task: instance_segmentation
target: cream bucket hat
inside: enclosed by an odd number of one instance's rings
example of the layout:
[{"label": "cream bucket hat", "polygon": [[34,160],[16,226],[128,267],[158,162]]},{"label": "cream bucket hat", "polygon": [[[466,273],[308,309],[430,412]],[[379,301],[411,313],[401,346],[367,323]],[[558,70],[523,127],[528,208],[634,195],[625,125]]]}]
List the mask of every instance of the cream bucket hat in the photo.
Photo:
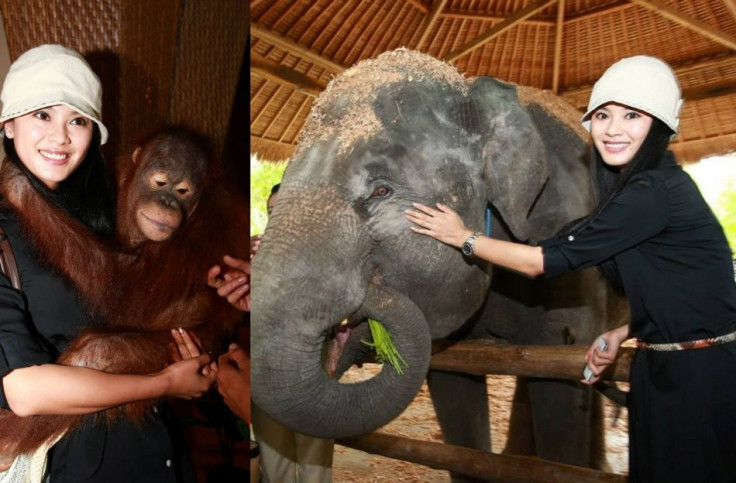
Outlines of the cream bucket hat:
[{"label": "cream bucket hat", "polygon": [[102,145],[107,141],[108,132],[101,120],[102,91],[99,79],[81,55],[74,51],[60,45],[46,44],[31,49],[22,54],[11,66],[5,80],[0,97],[3,105],[0,117],[0,123],[42,108],[60,104],[66,105],[92,120],[100,127]]},{"label": "cream bucket hat", "polygon": [[593,112],[599,107],[610,102],[616,102],[645,112],[657,118],[663,122],[677,134],[679,123],[679,114],[683,104],[680,87],[674,72],[668,64],[655,57],[640,55],[622,59],[609,67],[596,83],[593,88],[586,113],[582,116],[581,120],[586,129],[590,130],[590,118]]}]

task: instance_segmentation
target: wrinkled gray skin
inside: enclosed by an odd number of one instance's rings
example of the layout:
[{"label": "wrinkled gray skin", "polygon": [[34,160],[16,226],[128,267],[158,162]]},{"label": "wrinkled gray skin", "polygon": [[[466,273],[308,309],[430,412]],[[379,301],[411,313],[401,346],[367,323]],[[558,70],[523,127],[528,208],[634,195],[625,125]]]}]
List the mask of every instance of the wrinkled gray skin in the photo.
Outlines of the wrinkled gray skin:
[{"label": "wrinkled gray skin", "polygon": [[[253,262],[253,304],[251,320],[252,393],[254,402],[276,419],[297,431],[320,437],[341,438],[363,434],[386,424],[407,408],[427,375],[433,338],[494,337],[520,344],[588,344],[602,329],[601,298],[596,274],[567,275],[554,280],[530,280],[494,268],[491,292],[490,269],[431,238],[413,233],[404,213],[412,204],[443,202],[459,212],[468,228],[484,231],[487,202],[495,209],[493,236],[532,242],[552,235],[562,224],[587,212],[592,206],[585,162],[586,146],[581,137],[535,104],[520,105],[515,87],[487,78],[450,80],[444,75],[424,74],[428,66],[450,67],[421,54],[400,50],[357,65],[336,78],[314,107],[298,149],[288,167],[259,252]],[[590,464],[593,411],[591,390],[573,382],[535,381],[520,386],[531,402],[531,412],[518,411],[512,420],[515,428],[527,430],[511,436],[509,445],[514,451],[581,465]],[[431,371],[428,380],[446,441],[490,450],[485,379]],[[365,355],[359,339],[367,337],[366,316],[380,320],[390,332],[409,367],[400,376],[387,364],[373,380],[355,384],[339,384],[337,376]],[[348,317],[351,331],[333,378],[325,372],[325,354],[339,323]],[[356,135],[356,122],[362,122],[366,134]],[[381,80],[370,84],[366,72]],[[529,407],[520,398],[519,408]]]}]

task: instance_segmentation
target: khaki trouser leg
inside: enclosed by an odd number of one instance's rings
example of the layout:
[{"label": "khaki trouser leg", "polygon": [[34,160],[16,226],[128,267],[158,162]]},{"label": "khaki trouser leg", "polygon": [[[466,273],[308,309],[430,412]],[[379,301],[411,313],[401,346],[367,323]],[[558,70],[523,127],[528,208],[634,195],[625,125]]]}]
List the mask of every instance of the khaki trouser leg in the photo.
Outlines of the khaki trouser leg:
[{"label": "khaki trouser leg", "polygon": [[296,433],[274,420],[255,405],[252,405],[252,425],[255,438],[260,448],[261,470],[261,476],[263,483],[328,483],[332,481],[332,472],[333,440],[325,440]]}]

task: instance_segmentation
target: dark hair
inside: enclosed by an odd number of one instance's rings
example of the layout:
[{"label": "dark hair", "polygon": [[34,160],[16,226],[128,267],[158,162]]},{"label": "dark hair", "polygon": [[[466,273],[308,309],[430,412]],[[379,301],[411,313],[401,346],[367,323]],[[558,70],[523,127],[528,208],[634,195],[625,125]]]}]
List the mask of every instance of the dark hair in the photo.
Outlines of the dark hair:
[{"label": "dark hair", "polygon": [[[596,198],[596,206],[592,213],[567,224],[558,232],[558,236],[565,237],[579,233],[598,217],[611,201],[623,188],[633,176],[646,170],[657,168],[667,150],[671,137],[674,133],[666,124],[657,118],[652,117],[652,124],[644,141],[632,159],[624,169],[620,169],[606,165],[596,147],[592,146],[592,158],[591,175]],[[615,259],[611,258],[599,264],[598,268],[601,273],[620,294],[624,292],[623,286]]]},{"label": "dark hair", "polygon": [[69,177],[60,183],[57,189],[51,190],[32,173],[19,158],[15,149],[13,140],[7,137],[3,138],[3,145],[7,158],[17,166],[28,178],[32,186],[55,205],[68,213],[100,236],[111,236],[114,232],[116,194],[101,149],[101,136],[98,126],[94,123],[91,143],[85,158]]}]

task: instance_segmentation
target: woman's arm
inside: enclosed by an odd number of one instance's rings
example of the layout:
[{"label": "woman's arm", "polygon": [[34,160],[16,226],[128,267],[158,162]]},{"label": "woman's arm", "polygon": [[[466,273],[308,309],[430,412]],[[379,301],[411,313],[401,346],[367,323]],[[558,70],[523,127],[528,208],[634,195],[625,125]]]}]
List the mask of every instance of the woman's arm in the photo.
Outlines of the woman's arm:
[{"label": "woman's arm", "polygon": [[[479,235],[475,240],[474,255],[493,264],[521,273],[530,277],[535,277],[544,273],[544,265],[542,248],[523,244],[494,239]],[[413,203],[415,210],[407,210],[407,218],[416,225],[411,228],[414,232],[430,236],[448,245],[459,248],[474,231],[467,229],[462,220],[456,212],[441,203],[437,203],[437,210],[418,203]]]},{"label": "woman's arm", "polygon": [[187,399],[199,396],[209,388],[216,378],[216,372],[210,364],[210,357],[206,354],[200,355],[187,335],[185,338],[176,338],[180,353],[187,358],[171,365],[157,373],[146,375],[133,375],[113,374],[88,368],[50,364],[45,364],[15,369],[2,378],[5,395],[11,410],[18,416],[25,416],[41,414],[87,414],[127,403],[167,396],[181,397]]}]

